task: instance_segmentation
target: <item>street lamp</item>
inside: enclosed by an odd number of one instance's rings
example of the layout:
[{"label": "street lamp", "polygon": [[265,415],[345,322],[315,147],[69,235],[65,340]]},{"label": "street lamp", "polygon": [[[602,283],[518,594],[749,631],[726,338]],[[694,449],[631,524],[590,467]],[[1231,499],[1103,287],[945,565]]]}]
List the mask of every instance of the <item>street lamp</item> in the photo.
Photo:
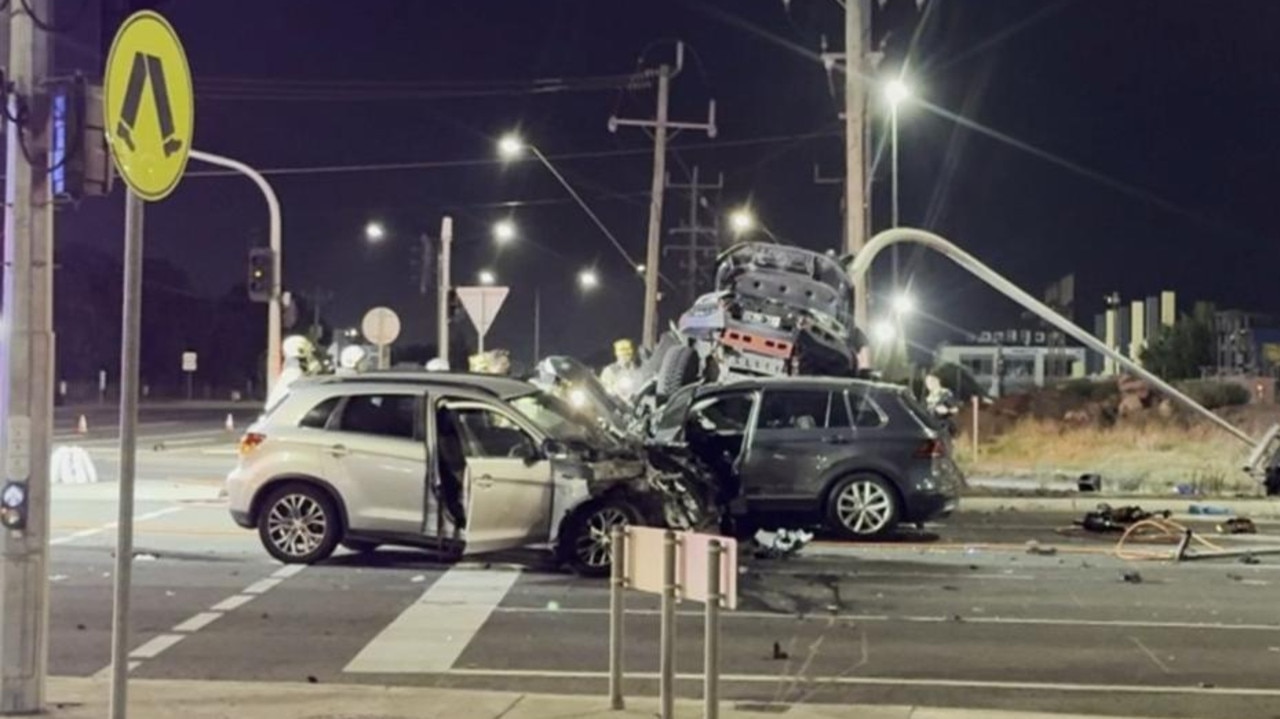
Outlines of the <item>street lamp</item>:
[{"label": "street lamp", "polygon": [[488,286],[495,285],[497,280],[494,272],[487,269],[485,269],[478,272],[478,280],[481,285]]},{"label": "street lamp", "polygon": [[385,227],[379,222],[375,221],[371,221],[366,224],[364,231],[366,239],[373,243],[378,243],[385,239],[386,235]]},{"label": "street lamp", "polygon": [[493,227],[493,235],[497,243],[501,245],[507,244],[515,238],[517,233],[515,223],[509,219],[504,219],[495,223]]},{"label": "street lamp", "polygon": [[507,133],[500,138],[498,144],[498,151],[501,158],[505,160],[512,160],[517,158],[522,155],[526,147],[522,139],[516,133]]},{"label": "street lamp", "polygon": [[743,207],[733,210],[729,216],[729,221],[731,229],[735,235],[741,235],[750,231],[756,227],[756,219],[753,212],[748,208]]},{"label": "street lamp", "polygon": [[915,311],[916,307],[914,298],[908,292],[899,292],[892,298],[892,308],[895,315],[900,318],[911,314]]},{"label": "street lamp", "polygon": [[588,291],[596,289],[600,282],[599,277],[595,270],[591,269],[584,269],[578,273],[578,283],[581,288]]},{"label": "street lamp", "polygon": [[638,274],[643,275],[647,272],[647,266],[644,264],[639,264],[635,267]]}]

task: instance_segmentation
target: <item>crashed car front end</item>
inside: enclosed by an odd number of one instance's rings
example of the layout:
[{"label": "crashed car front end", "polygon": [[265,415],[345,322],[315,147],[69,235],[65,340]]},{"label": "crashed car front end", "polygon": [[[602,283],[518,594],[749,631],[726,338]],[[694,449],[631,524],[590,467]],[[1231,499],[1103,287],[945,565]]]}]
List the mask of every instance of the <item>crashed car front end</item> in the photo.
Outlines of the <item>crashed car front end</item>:
[{"label": "crashed car front end", "polygon": [[557,491],[557,527],[553,527],[552,538],[557,538],[559,524],[567,514],[588,501],[617,495],[638,512],[644,524],[681,529],[699,529],[716,526],[719,515],[708,473],[697,464],[696,458],[677,449],[644,443],[627,408],[607,393],[588,369],[575,359],[554,356],[540,363],[534,383],[549,393],[565,399],[572,411],[590,426],[597,428],[601,435],[592,443],[578,442],[560,447],[551,460]]}]

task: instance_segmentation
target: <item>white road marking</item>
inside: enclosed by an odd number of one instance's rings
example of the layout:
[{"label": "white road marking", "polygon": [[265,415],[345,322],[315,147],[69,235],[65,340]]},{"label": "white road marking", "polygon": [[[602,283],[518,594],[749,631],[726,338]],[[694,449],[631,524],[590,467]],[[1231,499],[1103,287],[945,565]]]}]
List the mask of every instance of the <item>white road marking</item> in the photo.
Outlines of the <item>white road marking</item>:
[{"label": "white road marking", "polygon": [[242,590],[242,594],[258,595],[267,592],[285,580],[278,578],[268,577],[257,582]]},{"label": "white road marking", "polygon": [[181,641],[185,636],[181,634],[161,634],[153,638],[139,647],[135,649],[129,654],[130,658],[139,659],[148,659],[153,658]]},{"label": "white road marking", "polygon": [[494,571],[490,572],[456,571],[451,569],[438,580],[412,605],[405,610],[359,652],[343,671],[350,673],[435,673],[450,670],[475,636],[510,590],[520,575],[519,571]]},{"label": "white road marking", "polygon": [[210,610],[221,612],[230,612],[252,601],[255,597],[254,595],[238,594],[227,598],[212,606]]},{"label": "white road marking", "polygon": [[[55,538],[50,540],[50,545],[61,545],[116,529],[119,523],[114,521],[95,528],[80,530],[64,536]],[[137,524],[182,511],[185,507],[170,507],[135,516],[133,523]]]},{"label": "white road marking", "polygon": [[173,631],[178,632],[189,633],[199,631],[218,619],[224,615],[220,612],[209,611],[199,613],[179,624],[173,627]]},{"label": "white road marking", "polygon": [[285,565],[273,572],[271,576],[280,579],[286,579],[294,576],[302,571],[306,568],[306,565],[300,564],[292,564],[290,565]]},{"label": "white road marking", "polygon": [[[1166,622],[1147,620],[1110,620],[998,617],[962,615],[962,623],[971,624],[1008,625],[1075,626],[1114,628],[1132,628],[1247,631],[1280,632],[1280,624],[1247,624],[1183,622]],[[815,612],[805,616],[815,620],[835,619],[867,622],[940,623],[955,623],[955,616],[934,616],[847,614],[833,614]],[[499,606],[494,613],[564,614],[606,615],[609,609],[597,608],[562,608]],[[785,613],[750,611],[735,611],[722,614],[722,620],[771,620],[794,622],[797,616],[793,613]],[[659,609],[647,609],[627,608],[625,614],[641,616],[659,615]],[[703,611],[677,611],[680,616],[703,616]]]},{"label": "white road marking", "polygon": [[[231,596],[216,604],[207,611],[201,612],[174,626],[171,633],[156,636],[131,652],[129,656],[137,661],[130,661],[129,670],[133,672],[145,659],[153,659],[188,637],[205,628],[220,618],[226,613],[246,604],[261,594],[280,584],[285,578],[293,576],[305,569],[305,565],[292,565],[276,570],[272,578],[260,580],[244,590],[245,593],[255,588],[260,588],[256,594],[239,593]],[[109,675],[112,667],[109,665],[95,674],[96,678],[103,678]]]},{"label": "white road marking", "polygon": [[[1242,687],[1211,687],[1176,685],[1129,685],[1004,681],[916,678],[839,676],[807,676],[804,681],[809,687],[822,685],[887,686],[1000,689],[1009,690],[1146,694],[1167,694],[1280,697],[1280,688]],[[562,679],[607,679],[609,672],[585,672],[550,670],[452,669],[441,673],[453,676],[505,678]],[[721,676],[721,682],[775,684],[780,680],[776,674],[726,674]],[[627,679],[657,680],[659,674],[652,672],[626,672]],[[704,682],[704,676],[700,673],[677,674],[677,680]]]}]

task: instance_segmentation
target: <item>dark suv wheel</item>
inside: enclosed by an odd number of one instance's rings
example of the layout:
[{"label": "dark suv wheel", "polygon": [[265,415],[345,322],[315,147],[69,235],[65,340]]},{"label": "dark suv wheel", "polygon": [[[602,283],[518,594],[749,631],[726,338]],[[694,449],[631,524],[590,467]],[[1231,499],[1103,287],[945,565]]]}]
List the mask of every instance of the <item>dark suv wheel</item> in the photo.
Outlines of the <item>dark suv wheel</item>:
[{"label": "dark suv wheel", "polygon": [[896,491],[887,480],[877,475],[868,473],[857,473],[841,479],[832,488],[827,500],[827,525],[842,537],[853,539],[864,539],[882,536],[892,531],[898,524],[901,512]]},{"label": "dark suv wheel", "polygon": [[257,522],[260,539],[269,553],[279,561],[296,564],[311,564],[329,557],[337,546],[342,534],[341,520],[333,501],[326,492],[312,485],[291,483],[273,490],[263,503]]}]

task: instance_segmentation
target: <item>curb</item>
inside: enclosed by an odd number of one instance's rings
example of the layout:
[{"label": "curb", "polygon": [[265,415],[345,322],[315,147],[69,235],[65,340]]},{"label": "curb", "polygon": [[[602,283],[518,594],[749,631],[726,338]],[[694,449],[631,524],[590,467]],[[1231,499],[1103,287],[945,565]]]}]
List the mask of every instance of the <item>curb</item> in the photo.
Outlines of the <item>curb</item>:
[{"label": "curb", "polygon": [[[1233,516],[1244,516],[1256,519],[1280,519],[1280,498],[1256,499],[1218,499],[1195,500],[1187,498],[1127,497],[1110,496],[1103,494],[1089,494],[1072,497],[961,497],[959,513],[992,514],[1011,512],[1039,512],[1079,514],[1096,509],[1098,504],[1107,503],[1113,506],[1138,505],[1150,512],[1168,511],[1178,518],[1216,521]],[[1192,505],[1224,510],[1215,514],[1192,513]]]}]

